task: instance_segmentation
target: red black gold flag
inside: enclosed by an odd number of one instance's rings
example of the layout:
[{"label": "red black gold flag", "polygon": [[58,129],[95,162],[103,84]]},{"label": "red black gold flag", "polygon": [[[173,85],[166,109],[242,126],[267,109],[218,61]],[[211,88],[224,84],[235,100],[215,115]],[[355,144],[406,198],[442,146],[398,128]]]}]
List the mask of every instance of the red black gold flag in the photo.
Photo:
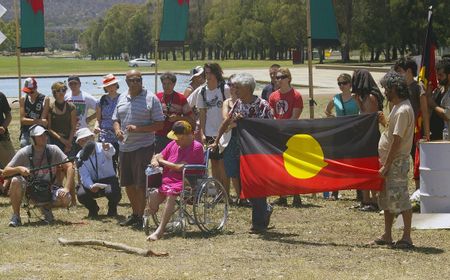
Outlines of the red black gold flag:
[{"label": "red black gold flag", "polygon": [[378,141],[380,136],[377,117],[376,113],[362,115],[310,120],[277,120],[243,119],[238,122],[239,140],[241,150],[240,163],[240,172],[242,188],[241,198],[252,198],[276,195],[289,195],[349,189],[363,189],[382,190],[382,179],[378,174],[379,165],[378,156]]},{"label": "red black gold flag", "polygon": [[435,51],[437,47],[436,39],[433,30],[432,23],[432,19],[433,15],[432,15],[431,6],[430,8],[428,20],[428,24],[424,47],[422,55],[420,71],[419,70],[418,80],[423,82],[426,89],[430,86],[432,91],[437,87],[437,79],[435,65]]}]

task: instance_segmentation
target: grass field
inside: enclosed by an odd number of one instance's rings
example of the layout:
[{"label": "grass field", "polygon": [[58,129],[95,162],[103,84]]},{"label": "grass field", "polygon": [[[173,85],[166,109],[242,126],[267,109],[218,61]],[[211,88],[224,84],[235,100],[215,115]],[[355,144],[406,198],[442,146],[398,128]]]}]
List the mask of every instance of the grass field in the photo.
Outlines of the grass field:
[{"label": "grass field", "polygon": [[[119,227],[116,222],[129,214],[130,208],[125,193],[118,210],[120,215],[117,220],[103,216],[96,220],[86,220],[87,210],[82,207],[73,208],[69,211],[62,209],[54,211],[57,221],[49,226],[38,221],[35,217],[21,228],[10,228],[6,226],[11,214],[8,198],[0,197],[0,279],[447,279],[450,272],[450,241],[449,232],[445,230],[412,231],[412,235],[416,248],[410,251],[396,250],[384,247],[366,247],[366,243],[380,235],[383,229],[383,217],[377,213],[365,213],[350,208],[354,203],[355,191],[344,191],[339,201],[325,201],[318,196],[304,195],[302,208],[276,207],[271,220],[275,228],[263,235],[253,235],[248,233],[251,222],[251,209],[231,207],[229,214],[229,220],[224,233],[213,236],[203,236],[196,227],[190,229],[185,239],[178,235],[168,235],[162,240],[151,243],[146,241],[143,232]],[[72,239],[101,239],[114,242],[121,242],[135,247],[150,248],[157,252],[167,252],[170,256],[158,258],[146,258],[98,247],[63,247],[58,244],[57,237]],[[17,145],[18,112],[14,108],[14,121],[11,127],[14,137],[13,141]],[[322,112],[328,97],[321,96],[318,100],[319,106],[316,112]],[[101,214],[105,214],[106,200],[100,198]],[[401,230],[394,230],[394,238],[400,238]],[[26,214],[22,211],[22,221],[27,222]],[[309,114],[305,111],[302,115],[306,118]]]},{"label": "grass field", "polygon": [[[88,60],[59,58],[37,57],[22,57],[21,62],[22,76],[33,75],[40,75],[57,73],[62,75],[66,74],[81,73],[94,73],[125,72],[131,69],[124,60]],[[277,63],[283,66],[292,67],[293,65],[291,61],[272,61],[266,60],[262,61],[252,60],[225,60],[220,62],[223,69],[238,68],[266,68],[273,63]],[[198,65],[203,65],[206,61],[191,61],[187,60],[185,61],[179,60],[175,61],[169,60],[159,60],[158,71],[188,71]],[[0,56],[0,76],[17,76],[17,60],[15,56]],[[146,67],[141,67],[140,70],[146,72],[154,72],[154,68]],[[305,67],[305,65],[300,65],[297,67]]]}]

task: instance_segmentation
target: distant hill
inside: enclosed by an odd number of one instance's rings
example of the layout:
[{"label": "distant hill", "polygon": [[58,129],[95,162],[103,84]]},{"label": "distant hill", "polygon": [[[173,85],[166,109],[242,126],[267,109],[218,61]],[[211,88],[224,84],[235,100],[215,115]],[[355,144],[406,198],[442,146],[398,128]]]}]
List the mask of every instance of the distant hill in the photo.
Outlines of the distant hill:
[{"label": "distant hill", "polygon": [[[46,29],[49,30],[63,29],[71,27],[78,29],[83,29],[86,27],[90,20],[103,16],[106,10],[112,6],[119,3],[142,4],[148,0],[69,0],[44,0],[44,13],[46,24]],[[1,18],[7,21],[14,19],[13,0],[2,0],[1,4],[9,11]]]}]

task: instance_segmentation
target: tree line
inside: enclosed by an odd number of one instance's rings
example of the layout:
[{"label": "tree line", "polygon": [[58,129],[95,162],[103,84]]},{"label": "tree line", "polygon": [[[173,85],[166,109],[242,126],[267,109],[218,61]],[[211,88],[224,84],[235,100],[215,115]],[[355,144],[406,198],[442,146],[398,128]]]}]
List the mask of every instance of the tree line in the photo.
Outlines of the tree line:
[{"label": "tree line", "polygon": [[[306,47],[306,0],[190,0],[189,21],[186,44],[183,48],[173,49],[162,49],[159,53],[160,58],[171,59],[206,59],[291,59],[291,50],[299,50],[301,54]],[[408,54],[416,55],[421,53],[426,32],[428,5],[434,5],[433,26],[439,47],[450,46],[450,2],[431,0],[333,0],[340,37],[340,46],[314,46],[321,49],[332,47],[341,51],[342,61],[349,62],[351,50],[357,50],[370,61],[378,61],[382,58],[389,61]],[[163,0],[149,0],[144,4],[117,4],[108,9],[103,17],[91,21],[82,33],[75,30],[55,32],[50,37],[47,33],[47,46],[53,49],[64,40],[60,39],[77,37],[83,52],[90,55],[94,59],[120,59],[123,53],[127,53],[132,57],[155,57],[155,48],[156,28],[161,17],[157,2]],[[14,28],[3,27],[0,21],[0,30],[9,30]]]},{"label": "tree line", "polygon": [[[189,28],[185,47],[177,50],[167,49],[160,53],[162,57],[176,59],[176,52],[181,52],[183,59],[290,59],[291,50],[303,50],[306,46],[306,0],[190,0]],[[426,33],[428,6],[434,5],[433,25],[439,46],[450,46],[450,1],[420,0],[334,0],[335,10],[340,37],[340,45],[333,48],[340,50],[344,62],[350,61],[350,50],[360,50],[371,61],[379,61],[381,56],[389,61],[408,54],[416,55],[421,53]],[[149,0],[145,5],[134,5],[120,4],[112,7],[103,19],[93,22],[81,36],[87,51],[95,57],[117,57],[124,51],[134,57],[150,55],[154,57],[155,28],[158,20],[156,0]],[[331,46],[315,46],[326,49]]]}]

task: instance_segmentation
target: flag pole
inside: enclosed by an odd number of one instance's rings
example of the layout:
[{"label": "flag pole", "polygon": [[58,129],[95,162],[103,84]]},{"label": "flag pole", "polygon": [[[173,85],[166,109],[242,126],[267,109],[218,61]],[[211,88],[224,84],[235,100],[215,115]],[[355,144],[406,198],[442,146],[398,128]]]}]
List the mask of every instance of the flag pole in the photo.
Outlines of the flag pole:
[{"label": "flag pole", "polygon": [[312,51],[311,30],[311,23],[310,4],[310,0],[306,0],[307,8],[307,29],[308,59],[308,66],[309,88],[309,99],[310,115],[310,119],[314,119],[314,106],[315,102],[314,100],[313,83],[313,79],[312,58]]},{"label": "flag pole", "polygon": [[17,2],[19,0],[14,0],[15,21],[16,29],[16,52],[18,71],[18,81],[19,97],[19,101],[21,98],[21,51],[20,47],[19,18],[19,12]]},{"label": "flag pole", "polygon": [[158,77],[158,52],[159,38],[160,18],[160,0],[157,0],[156,24],[155,33],[156,33],[155,36],[155,89],[154,93],[156,94],[157,93]]}]

